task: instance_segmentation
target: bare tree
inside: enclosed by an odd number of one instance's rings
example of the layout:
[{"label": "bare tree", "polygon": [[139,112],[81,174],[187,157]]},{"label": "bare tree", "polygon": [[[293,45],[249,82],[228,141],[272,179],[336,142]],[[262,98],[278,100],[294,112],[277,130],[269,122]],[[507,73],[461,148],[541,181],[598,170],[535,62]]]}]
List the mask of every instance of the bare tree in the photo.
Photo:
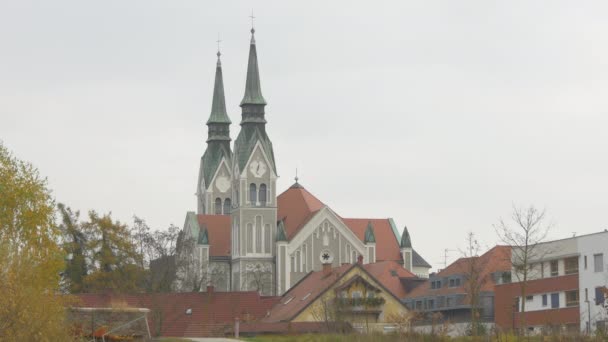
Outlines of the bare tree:
[{"label": "bare tree", "polygon": [[208,269],[209,263],[207,259],[202,260],[198,257],[200,253],[196,253],[197,243],[193,238],[188,238],[180,241],[179,248],[176,259],[176,266],[177,270],[175,287],[178,291],[189,292],[191,291],[196,292],[201,291],[203,285],[207,285],[209,278]]},{"label": "bare tree", "polygon": [[243,280],[243,288],[250,290],[255,290],[263,294],[267,295],[272,294],[272,273],[271,266],[266,264],[258,263],[253,264],[247,264],[245,268],[246,274]]},{"label": "bare tree", "polygon": [[507,223],[502,218],[495,227],[496,232],[500,239],[506,244],[512,247],[512,254],[511,261],[513,272],[519,283],[520,289],[520,298],[519,302],[521,303],[520,326],[524,328],[525,334],[527,334],[526,323],[525,308],[527,289],[527,283],[533,271],[532,267],[533,261],[541,259],[548,251],[539,246],[546,238],[551,226],[545,222],[546,216],[545,210],[539,210],[532,206],[525,208],[521,208],[514,205],[511,217],[511,222]]},{"label": "bare tree", "polygon": [[469,232],[466,239],[467,249],[461,252],[466,261],[463,266],[465,267],[463,274],[464,274],[464,287],[468,297],[471,308],[470,335],[475,336],[482,332],[482,327],[480,324],[480,297],[481,289],[487,281],[486,273],[484,272],[487,265],[487,259],[483,259],[479,256],[481,249],[479,244],[473,232]]}]

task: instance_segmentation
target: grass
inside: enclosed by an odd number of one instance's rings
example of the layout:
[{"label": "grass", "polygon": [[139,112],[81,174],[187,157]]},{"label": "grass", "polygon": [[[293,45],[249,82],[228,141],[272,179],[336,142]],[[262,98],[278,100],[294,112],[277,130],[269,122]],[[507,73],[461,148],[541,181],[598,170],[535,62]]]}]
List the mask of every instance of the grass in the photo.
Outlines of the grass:
[{"label": "grass", "polygon": [[484,342],[488,341],[497,342],[516,342],[520,341],[527,342],[553,342],[588,341],[607,341],[601,337],[567,336],[562,336],[558,335],[550,336],[531,336],[527,338],[513,335],[501,335],[500,337],[492,336],[479,337],[475,338],[471,337],[460,337],[452,338],[445,336],[422,335],[372,334],[367,335],[363,334],[305,334],[303,335],[265,335],[241,339],[251,342],[373,342],[395,342],[399,341],[418,342],[450,341],[451,342]]}]

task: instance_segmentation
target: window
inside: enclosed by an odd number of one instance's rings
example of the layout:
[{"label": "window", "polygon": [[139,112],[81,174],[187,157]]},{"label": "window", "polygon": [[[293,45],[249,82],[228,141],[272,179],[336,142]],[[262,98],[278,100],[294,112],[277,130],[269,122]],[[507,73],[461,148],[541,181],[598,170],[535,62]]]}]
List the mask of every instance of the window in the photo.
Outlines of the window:
[{"label": "window", "polygon": [[251,204],[255,205],[257,201],[257,191],[256,184],[252,183],[250,185],[249,200]]},{"label": "window", "polygon": [[427,303],[427,309],[431,310],[435,308],[434,301],[435,300],[428,300]]},{"label": "window", "polygon": [[450,279],[449,282],[449,287],[454,287],[455,285],[455,279]]},{"label": "window", "polygon": [[461,281],[460,278],[457,278],[455,281],[455,286],[460,286]]},{"label": "window", "polygon": [[362,293],[359,291],[353,291],[351,295],[353,299],[357,299],[362,298]]},{"label": "window", "polygon": [[533,296],[529,295],[531,296],[526,296],[526,302],[531,301],[533,301]]},{"label": "window", "polygon": [[258,196],[261,206],[266,206],[267,198],[267,189],[266,184],[261,184],[259,188],[259,196]]},{"label": "window", "polygon": [[585,300],[587,303],[588,299],[588,290],[589,289],[585,288]]},{"label": "window", "polygon": [[519,298],[520,297],[516,297],[514,300],[513,306],[514,310],[514,312],[518,312],[520,311]]},{"label": "window", "polygon": [[453,305],[454,299],[450,297],[448,297],[446,301],[446,307],[452,307]]},{"label": "window", "polygon": [[573,274],[578,273],[578,257],[571,257],[565,259],[565,274]]},{"label": "window", "polygon": [[558,261],[556,260],[552,260],[550,263],[550,275],[553,277],[558,275]]},{"label": "window", "polygon": [[510,283],[511,281],[511,273],[509,272],[503,272],[502,275],[502,283]]},{"label": "window", "polygon": [[431,284],[431,289],[435,289],[436,288],[436,284],[435,281],[432,281]]},{"label": "window", "polygon": [[565,292],[566,296],[566,306],[569,307],[574,306],[578,306],[579,304],[579,291],[577,290],[573,290],[571,291],[567,291]]},{"label": "window", "polygon": [[604,292],[602,287],[596,287],[595,290],[595,304],[598,305],[603,305],[605,301],[605,297]]},{"label": "window", "polygon": [[415,308],[417,310],[422,310],[422,301],[416,301]]},{"label": "window", "polygon": [[584,268],[586,271],[587,267],[587,257],[585,254],[584,259]]},{"label": "window", "polygon": [[215,214],[217,215],[221,215],[222,213],[222,202],[220,198],[216,198],[215,203]]},{"label": "window", "polygon": [[603,272],[604,268],[603,261],[603,254],[594,254],[594,272]]},{"label": "window", "polygon": [[542,305],[543,307],[547,306],[547,296],[548,295],[544,294],[542,296]]},{"label": "window", "polygon": [[231,210],[231,200],[232,199],[228,198],[224,200],[223,213],[225,215],[229,215]]},{"label": "window", "polygon": [[559,308],[559,294],[557,293],[552,293],[551,296],[551,308]]}]

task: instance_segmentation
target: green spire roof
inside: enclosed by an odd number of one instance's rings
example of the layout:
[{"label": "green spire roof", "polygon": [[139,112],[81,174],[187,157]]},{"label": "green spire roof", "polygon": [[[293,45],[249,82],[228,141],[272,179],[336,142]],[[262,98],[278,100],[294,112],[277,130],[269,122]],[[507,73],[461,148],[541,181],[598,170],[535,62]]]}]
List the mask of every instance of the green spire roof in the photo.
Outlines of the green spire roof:
[{"label": "green spire roof", "polygon": [[371,221],[369,221],[365,232],[365,236],[364,243],[374,243],[376,242],[374,232],[373,225],[372,227]]},{"label": "green spire roof", "polygon": [[405,225],[401,239],[400,247],[403,248],[412,248],[412,246],[411,239],[407,228]]},{"label": "green spire roof", "polygon": [[283,220],[282,220],[278,222],[277,229],[277,242],[280,241],[287,241],[286,233],[285,230],[283,222]]},{"label": "green spire roof", "polygon": [[209,118],[207,122],[208,125],[214,123],[226,124],[230,124],[231,122],[227,114],[226,109],[224,90],[222,71],[220,58],[221,54],[218,50],[217,54],[218,58],[216,68],[215,80],[213,96],[211,113]]},{"label": "green spire roof", "polygon": [[198,244],[205,245],[209,245],[209,242],[208,231],[205,227],[202,232],[199,235]]},{"label": "green spire roof", "polygon": [[244,97],[240,104],[242,106],[248,104],[266,105],[266,102],[262,95],[260,83],[257,55],[255,40],[254,35],[255,31],[252,27],[251,32],[251,37],[248,66],[247,71],[246,87]]}]

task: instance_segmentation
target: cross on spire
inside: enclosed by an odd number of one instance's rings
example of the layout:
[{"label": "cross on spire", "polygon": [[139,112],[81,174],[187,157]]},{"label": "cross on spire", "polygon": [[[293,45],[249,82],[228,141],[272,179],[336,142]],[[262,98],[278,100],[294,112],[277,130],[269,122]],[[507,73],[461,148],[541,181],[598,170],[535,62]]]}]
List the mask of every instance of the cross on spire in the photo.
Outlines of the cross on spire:
[{"label": "cross on spire", "polygon": [[299,178],[298,177],[298,171],[296,167],[295,174],[295,178],[294,178],[296,183],[298,183]]},{"label": "cross on spire", "polygon": [[217,42],[216,40],[217,46],[218,53],[217,51],[218,57],[221,55],[220,50],[220,44],[222,41],[220,38],[220,33],[218,33],[218,39]]},{"label": "cross on spire", "polygon": [[252,8],[251,15],[249,16],[251,19],[251,26],[252,34],[255,30],[254,29],[254,20],[256,17],[255,18],[253,10]]}]

